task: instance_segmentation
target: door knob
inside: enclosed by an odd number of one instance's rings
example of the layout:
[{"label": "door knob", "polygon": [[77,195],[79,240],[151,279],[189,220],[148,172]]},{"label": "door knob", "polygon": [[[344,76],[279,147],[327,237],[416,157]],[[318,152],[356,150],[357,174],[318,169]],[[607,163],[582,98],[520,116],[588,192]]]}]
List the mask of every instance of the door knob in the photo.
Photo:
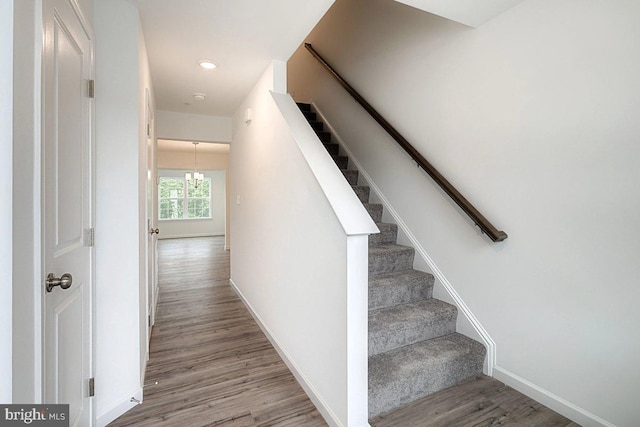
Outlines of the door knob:
[{"label": "door knob", "polygon": [[47,292],[52,292],[54,287],[59,286],[63,289],[68,289],[72,284],[72,275],[68,273],[63,274],[60,278],[56,278],[53,273],[49,273],[45,282],[46,284],[46,288]]},{"label": "door knob", "polygon": [[159,229],[157,228],[153,229],[155,228],[150,228],[149,233],[149,234],[153,235],[154,234],[159,234]]}]

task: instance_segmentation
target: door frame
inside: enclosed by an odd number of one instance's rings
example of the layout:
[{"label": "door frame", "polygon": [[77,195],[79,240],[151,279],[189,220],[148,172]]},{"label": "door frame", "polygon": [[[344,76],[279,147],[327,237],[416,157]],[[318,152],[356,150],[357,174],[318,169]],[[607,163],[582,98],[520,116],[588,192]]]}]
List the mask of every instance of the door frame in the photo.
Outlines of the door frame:
[{"label": "door frame", "polygon": [[[12,363],[13,357],[13,334],[16,333],[13,320],[13,269],[12,250],[13,242],[12,238],[13,230],[13,200],[9,203],[4,202],[0,210],[0,234],[2,238],[0,244],[0,269],[12,279],[0,284],[0,292],[6,296],[0,303],[0,321],[11,326],[0,330],[0,342],[10,344],[0,349],[0,402],[7,402],[12,401],[13,393]],[[14,30],[13,23],[14,17],[13,0],[0,3],[0,93],[13,104],[13,42]],[[3,194],[12,194],[13,182],[13,109],[3,108],[0,111],[0,128],[3,132],[0,136],[0,186]]]}]

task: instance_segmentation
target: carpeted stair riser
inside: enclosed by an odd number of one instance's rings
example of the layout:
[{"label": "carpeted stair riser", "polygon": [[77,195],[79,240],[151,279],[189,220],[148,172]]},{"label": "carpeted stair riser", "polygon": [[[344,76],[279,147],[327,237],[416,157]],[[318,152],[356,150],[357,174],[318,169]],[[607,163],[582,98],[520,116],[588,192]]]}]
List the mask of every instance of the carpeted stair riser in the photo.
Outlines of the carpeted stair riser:
[{"label": "carpeted stair riser", "polygon": [[357,170],[341,170],[342,173],[345,177],[347,181],[350,185],[357,185],[358,183],[358,175],[359,175]]},{"label": "carpeted stair riser", "polygon": [[482,372],[485,354],[485,348],[479,343],[458,333],[454,333],[445,336],[421,342],[374,356],[369,358],[369,418],[373,417],[448,387]]},{"label": "carpeted stair riser", "polygon": [[324,124],[323,122],[315,121],[309,121],[309,123],[313,129],[317,132],[322,132],[324,128]]},{"label": "carpeted stair riser", "polygon": [[402,271],[394,272],[384,274],[372,275],[369,279],[369,285],[368,296],[369,310],[376,310],[395,306],[403,304],[414,303],[426,299],[432,298],[434,282],[434,277],[430,274],[416,270],[406,270]]},{"label": "carpeted stair riser", "polygon": [[323,144],[326,150],[332,155],[339,155],[339,145],[334,143],[326,143],[324,144]]},{"label": "carpeted stair riser", "polygon": [[416,302],[373,311],[369,311],[369,357],[418,342],[435,338],[455,332],[456,326],[457,308],[440,300],[432,299],[427,299]]},{"label": "carpeted stair riser", "polygon": [[326,143],[330,143],[331,141],[331,133],[323,131],[316,131],[316,133],[318,136],[321,142]]},{"label": "carpeted stair riser", "polygon": [[348,169],[349,157],[339,155],[340,151],[339,145],[331,143],[331,135],[318,120],[310,104],[297,104],[378,227],[381,232],[369,236],[369,417],[374,417],[441,390],[482,372],[486,350],[480,343],[455,332],[457,308],[440,300],[432,299],[434,282],[433,275],[413,269],[414,248],[397,245],[397,224],[382,223],[383,208],[381,204],[368,203],[370,190],[368,186],[358,186],[358,171]]},{"label": "carpeted stair riser", "polygon": [[340,169],[347,169],[348,167],[348,157],[344,156],[339,156],[333,155],[331,156],[338,167]]},{"label": "carpeted stair riser", "polygon": [[371,275],[412,269],[414,257],[414,249],[411,247],[396,245],[378,245],[369,248],[369,274]]},{"label": "carpeted stair riser", "polygon": [[367,203],[368,203],[370,191],[370,187],[366,186],[352,186],[352,188],[358,197],[362,204]]},{"label": "carpeted stair riser", "polygon": [[364,206],[374,222],[381,222],[382,220],[383,208],[382,204],[377,204],[365,203]]},{"label": "carpeted stair riser", "polygon": [[397,233],[398,229],[396,224],[392,223],[385,223],[380,222],[376,223],[380,233],[369,235],[369,246],[376,246],[384,244],[394,244],[397,239]]}]

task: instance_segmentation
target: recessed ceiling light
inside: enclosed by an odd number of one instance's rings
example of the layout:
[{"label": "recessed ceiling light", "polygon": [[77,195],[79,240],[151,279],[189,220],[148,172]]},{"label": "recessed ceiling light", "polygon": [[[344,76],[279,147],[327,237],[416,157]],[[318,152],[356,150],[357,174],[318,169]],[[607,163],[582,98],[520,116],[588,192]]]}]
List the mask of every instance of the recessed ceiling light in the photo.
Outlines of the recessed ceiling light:
[{"label": "recessed ceiling light", "polygon": [[201,93],[195,93],[194,92],[193,97],[196,101],[201,101],[205,100],[206,96],[205,94]]},{"label": "recessed ceiling light", "polygon": [[216,68],[217,66],[215,63],[210,60],[206,59],[202,59],[198,61],[198,62],[200,66],[201,67],[206,70],[212,70]]}]

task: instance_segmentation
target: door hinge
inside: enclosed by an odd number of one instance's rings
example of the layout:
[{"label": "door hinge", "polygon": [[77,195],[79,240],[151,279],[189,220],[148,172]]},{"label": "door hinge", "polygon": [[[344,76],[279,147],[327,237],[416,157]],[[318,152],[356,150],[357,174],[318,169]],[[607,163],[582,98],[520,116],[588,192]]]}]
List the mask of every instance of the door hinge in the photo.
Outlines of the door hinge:
[{"label": "door hinge", "polygon": [[95,228],[85,229],[85,246],[90,247],[94,247],[95,245]]},{"label": "door hinge", "polygon": [[151,136],[150,131],[150,125],[151,124],[147,123],[146,128],[146,136],[149,137]]},{"label": "door hinge", "polygon": [[89,397],[94,397],[95,395],[95,380],[94,378],[90,378],[89,381]]},{"label": "door hinge", "polygon": [[148,325],[149,327],[153,326],[151,324],[151,315],[148,315]]},{"label": "door hinge", "polygon": [[93,99],[94,97],[95,99],[95,80],[91,79],[89,80],[88,81],[88,97]]}]

